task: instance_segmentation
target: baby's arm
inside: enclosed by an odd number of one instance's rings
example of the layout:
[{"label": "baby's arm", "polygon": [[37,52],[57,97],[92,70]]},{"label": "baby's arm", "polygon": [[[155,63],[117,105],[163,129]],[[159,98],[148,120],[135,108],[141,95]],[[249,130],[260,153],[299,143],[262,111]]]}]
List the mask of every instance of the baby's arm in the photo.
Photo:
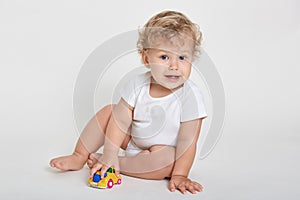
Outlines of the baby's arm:
[{"label": "baby's arm", "polygon": [[90,173],[91,177],[93,177],[94,173],[101,168],[101,177],[104,177],[104,173],[106,172],[109,167],[114,166],[115,170],[116,170],[116,174],[119,174],[119,169],[118,154],[120,147],[124,140],[132,122],[133,108],[126,103],[122,98],[117,105],[113,107],[112,115],[110,119],[107,127],[105,140],[104,145],[104,151],[103,155],[99,161],[99,162],[94,165]]},{"label": "baby's arm", "polygon": [[178,138],[176,150],[176,159],[169,184],[169,189],[174,192],[176,188],[184,194],[187,190],[193,193],[202,191],[202,187],[199,183],[192,181],[188,179],[188,175],[191,167],[193,163],[196,152],[197,141],[199,137],[201,127],[202,119],[193,120],[181,123]]}]

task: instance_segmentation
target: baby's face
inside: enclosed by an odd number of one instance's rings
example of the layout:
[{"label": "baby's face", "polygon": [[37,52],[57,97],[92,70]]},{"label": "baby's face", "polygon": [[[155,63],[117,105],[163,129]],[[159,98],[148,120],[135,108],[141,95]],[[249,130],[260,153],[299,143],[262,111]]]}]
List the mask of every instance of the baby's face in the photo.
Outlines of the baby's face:
[{"label": "baby's face", "polygon": [[190,76],[192,63],[191,64],[194,48],[193,50],[194,46],[192,41],[187,40],[183,42],[178,43],[174,42],[161,42],[153,48],[149,48],[143,55],[143,60],[147,67],[150,68],[152,76],[156,82],[166,88],[170,89],[174,89],[182,85]]}]

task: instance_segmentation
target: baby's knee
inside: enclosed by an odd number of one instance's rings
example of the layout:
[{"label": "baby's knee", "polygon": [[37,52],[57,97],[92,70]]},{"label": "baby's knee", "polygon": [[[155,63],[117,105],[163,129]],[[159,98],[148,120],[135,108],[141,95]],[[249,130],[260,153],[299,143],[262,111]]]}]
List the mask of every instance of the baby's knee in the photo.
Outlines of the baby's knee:
[{"label": "baby's knee", "polygon": [[112,104],[108,104],[110,105],[107,105],[101,108],[97,113],[97,115],[109,114],[110,115],[112,111],[112,109],[114,105]]}]

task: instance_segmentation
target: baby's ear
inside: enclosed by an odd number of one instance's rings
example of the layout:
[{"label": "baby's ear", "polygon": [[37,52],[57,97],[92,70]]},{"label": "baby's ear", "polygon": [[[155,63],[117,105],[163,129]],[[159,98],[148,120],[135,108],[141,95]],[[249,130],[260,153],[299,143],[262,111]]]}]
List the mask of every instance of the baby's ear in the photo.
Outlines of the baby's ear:
[{"label": "baby's ear", "polygon": [[144,65],[148,68],[149,68],[148,64],[149,66],[148,54],[147,50],[143,50],[142,53],[142,61]]}]

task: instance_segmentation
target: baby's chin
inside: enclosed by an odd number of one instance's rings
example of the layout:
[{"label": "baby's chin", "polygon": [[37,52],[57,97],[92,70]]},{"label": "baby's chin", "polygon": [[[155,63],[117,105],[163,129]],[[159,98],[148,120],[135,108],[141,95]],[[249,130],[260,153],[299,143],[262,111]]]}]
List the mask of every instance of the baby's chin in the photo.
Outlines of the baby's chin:
[{"label": "baby's chin", "polygon": [[165,88],[169,90],[172,90],[173,91],[178,89],[184,85],[184,83],[186,80],[181,77],[178,81],[169,81],[164,78],[166,77],[162,78],[161,78],[157,80],[153,79],[154,81],[154,83],[158,84]]},{"label": "baby's chin", "polygon": [[182,82],[178,83],[163,83],[162,86],[170,90],[174,91],[182,87],[184,83],[185,82]]}]

